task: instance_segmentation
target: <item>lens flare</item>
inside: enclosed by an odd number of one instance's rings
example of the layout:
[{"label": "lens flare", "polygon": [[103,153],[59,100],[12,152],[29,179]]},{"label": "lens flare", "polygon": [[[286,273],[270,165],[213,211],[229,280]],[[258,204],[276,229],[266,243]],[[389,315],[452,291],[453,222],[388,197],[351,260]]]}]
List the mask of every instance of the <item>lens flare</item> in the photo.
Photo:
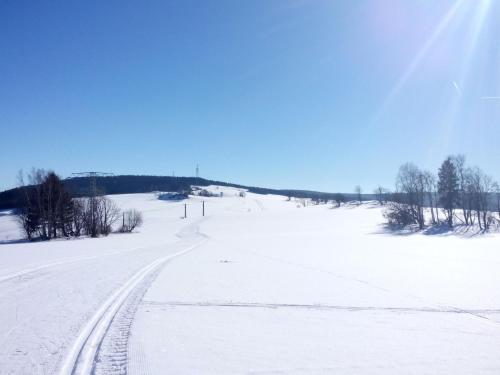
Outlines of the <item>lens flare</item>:
[{"label": "lens flare", "polygon": [[437,26],[433,32],[418,52],[412,61],[401,76],[396,84],[391,90],[378,113],[375,117],[375,122],[381,117],[387,108],[394,99],[398,95],[402,88],[417,69],[426,56],[428,55],[429,51],[443,32],[449,25],[456,16],[460,8],[464,2],[464,0],[457,0],[448,11]]},{"label": "lens flare", "polygon": [[[487,16],[491,5],[491,0],[480,0],[479,2],[475,1],[470,1],[469,5],[473,7],[472,11],[473,17],[471,22],[467,25],[462,25],[466,28],[465,37],[462,44],[461,53],[462,58],[458,71],[458,76],[454,82],[466,93],[471,69],[472,62],[477,55],[478,42],[486,21]],[[450,106],[446,117],[443,122],[444,126],[443,142],[441,147],[447,148],[451,139],[457,118],[464,103],[468,98],[461,95],[453,95],[450,99]]]},{"label": "lens flare", "polygon": [[[445,80],[449,76],[450,89],[446,97],[442,97],[443,108],[436,111],[434,120],[441,125],[436,128],[440,141],[436,148],[428,147],[427,160],[433,160],[435,153],[447,152],[462,111],[473,111],[480,95],[478,92],[481,82],[478,81],[478,75],[486,80],[490,79],[481,70],[478,65],[481,61],[481,53],[485,53],[485,42],[491,43],[490,39],[482,38],[492,7],[492,0],[455,0],[448,9],[424,42],[383,101],[368,127],[376,127],[380,125],[383,117],[387,116],[394,107],[395,100],[403,95],[412,94],[403,90],[422,69],[426,69],[428,64],[443,55],[448,65],[443,71],[442,76]],[[495,92],[492,96],[482,97],[483,100],[495,101],[500,99]]]}]

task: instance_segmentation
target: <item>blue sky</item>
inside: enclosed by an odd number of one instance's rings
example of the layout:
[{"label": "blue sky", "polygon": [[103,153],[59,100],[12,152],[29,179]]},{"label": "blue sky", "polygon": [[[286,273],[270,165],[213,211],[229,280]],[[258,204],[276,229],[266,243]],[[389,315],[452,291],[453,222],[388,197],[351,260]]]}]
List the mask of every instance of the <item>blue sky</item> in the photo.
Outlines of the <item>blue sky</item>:
[{"label": "blue sky", "polygon": [[500,180],[500,42],[500,3],[494,0],[415,0],[301,1],[269,0],[241,1],[23,1],[7,0],[0,2],[0,190],[15,186],[18,169],[50,168],[64,176],[80,171],[99,170],[123,174],[193,175],[198,162],[203,177],[258,186],[350,192],[359,183],[368,193],[378,184],[392,187],[398,166],[408,160],[433,171],[449,153],[465,153],[470,164],[478,165],[495,178]]}]

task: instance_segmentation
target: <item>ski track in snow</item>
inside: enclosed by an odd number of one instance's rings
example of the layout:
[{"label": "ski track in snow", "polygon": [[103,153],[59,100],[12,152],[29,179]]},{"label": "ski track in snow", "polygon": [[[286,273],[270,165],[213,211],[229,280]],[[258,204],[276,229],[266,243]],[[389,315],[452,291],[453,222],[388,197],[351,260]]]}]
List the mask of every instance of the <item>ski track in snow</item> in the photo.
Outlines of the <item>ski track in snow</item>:
[{"label": "ski track in snow", "polygon": [[[346,374],[401,373],[409,369],[419,373],[485,373],[500,366],[497,355],[500,321],[495,264],[498,258],[494,249],[496,238],[478,240],[473,251],[461,239],[415,236],[404,240],[393,236],[367,235],[378,221],[378,212],[360,209],[339,210],[337,214],[318,206],[297,211],[294,202],[286,203],[283,197],[249,196],[241,199],[224,194],[225,199],[207,199],[209,217],[178,221],[182,205],[158,206],[165,204],[149,198],[141,202],[150,214],[144,232],[135,237],[117,236],[108,241],[56,244],[36,244],[30,247],[7,245],[3,273],[0,277],[0,322],[0,374],[80,374],[219,373],[333,372]],[[353,372],[337,371],[361,364],[365,366]],[[79,251],[72,259],[63,255],[75,248]],[[360,229],[350,224],[365,216]],[[28,258],[39,248],[45,252],[34,258]],[[200,234],[199,223],[208,219],[207,225]],[[304,341],[316,345],[309,353]],[[165,267],[170,261],[180,257],[173,267]],[[188,254],[202,245],[204,251]],[[23,264],[22,259],[32,259],[31,265]],[[190,204],[199,208],[197,197]],[[21,248],[21,256],[14,253]]]},{"label": "ski track in snow", "polygon": [[340,279],[354,281],[379,290],[388,293],[392,292],[389,289],[379,286],[367,281],[362,279],[344,276],[334,272],[315,267],[310,266],[295,262],[290,261],[272,256],[266,255],[250,250],[242,250],[248,252],[254,255],[261,257],[278,262],[294,266],[313,271],[327,274]]},{"label": "ski track in snow", "polygon": [[446,308],[422,307],[402,307],[358,306],[327,305],[325,304],[289,304],[285,303],[229,302],[184,302],[180,301],[160,302],[143,300],[141,303],[148,306],[167,307],[225,307],[248,308],[267,308],[272,309],[287,308],[296,309],[319,310],[339,310],[356,312],[359,311],[384,311],[398,313],[442,313],[465,314],[470,314],[474,315],[481,314],[500,314],[500,309],[488,309],[466,310],[452,307]]},{"label": "ski track in snow", "polygon": [[[0,276],[0,295],[4,307],[0,312],[1,320],[11,325],[2,327],[0,339],[0,374],[36,373],[97,374],[126,374],[128,336],[137,304],[162,266],[175,258],[195,249],[207,241],[208,237],[199,232],[199,223],[207,218],[200,218],[180,225],[177,232],[171,240],[100,254],[58,258],[39,265],[35,264]],[[87,286],[94,288],[104,285],[103,293],[96,295],[96,299],[89,299],[88,291],[80,290],[78,285],[59,283],[68,275],[88,274],[92,278],[92,270],[97,267],[101,268],[106,264],[112,264],[116,261],[120,262],[120,268],[108,277],[99,277]],[[66,305],[56,314],[52,306],[64,301],[68,295],[77,297],[80,303],[87,303],[89,307],[84,310]],[[47,331],[43,325],[55,317],[53,332]],[[30,307],[44,302],[44,297],[49,298],[47,306],[42,305],[39,311]],[[122,271],[134,271],[134,266],[140,266],[129,276]],[[61,340],[53,340],[50,335],[60,336]],[[76,242],[68,242],[70,249]],[[59,327],[57,322],[65,322]],[[118,239],[127,237],[117,236]]]},{"label": "ski track in snow", "polygon": [[[0,283],[2,283],[14,279],[32,275],[53,267],[64,266],[85,261],[89,261],[112,256],[119,255],[147,248],[148,247],[143,246],[139,247],[136,247],[126,250],[117,251],[101,255],[91,256],[85,256],[77,257],[69,259],[63,259],[48,263],[38,266],[24,269],[13,273],[2,276],[0,276]],[[162,245],[166,245],[170,243],[166,243]]]},{"label": "ski track in snow", "polygon": [[[277,304],[273,305],[265,304],[246,304],[242,303],[230,304],[224,304],[220,307],[263,307],[274,308],[283,307],[317,309],[331,309],[351,311],[369,311],[410,312],[432,312],[447,313],[468,314],[473,318],[477,318],[487,320],[495,325],[499,325],[500,323],[480,314],[493,314],[500,313],[500,309],[471,310],[463,309],[452,306],[445,306],[438,302],[432,302],[432,304],[438,307],[420,308],[412,308],[356,306],[337,306],[319,305]],[[391,290],[362,279],[344,276],[327,270],[302,264],[271,256],[262,254],[248,249],[242,249],[242,250],[264,258],[317,272],[324,273],[340,279],[353,281],[381,291],[387,293],[395,293]],[[412,294],[405,294],[408,296],[424,302],[430,302],[426,298]],[[211,304],[206,305],[202,303],[200,304],[193,304],[193,306],[216,306]]]},{"label": "ski track in snow", "polygon": [[[166,263],[199,247],[209,239],[206,235],[200,234],[197,224],[192,224],[182,229],[178,236],[182,238],[177,245],[182,249],[170,255],[155,260],[141,269],[111,295],[94,314],[82,330],[69,350],[60,370],[60,375],[72,375],[105,374],[110,375],[127,373],[127,346],[130,329],[136,309],[146,291],[160,270]],[[188,244],[192,236],[197,240],[194,244]]]}]

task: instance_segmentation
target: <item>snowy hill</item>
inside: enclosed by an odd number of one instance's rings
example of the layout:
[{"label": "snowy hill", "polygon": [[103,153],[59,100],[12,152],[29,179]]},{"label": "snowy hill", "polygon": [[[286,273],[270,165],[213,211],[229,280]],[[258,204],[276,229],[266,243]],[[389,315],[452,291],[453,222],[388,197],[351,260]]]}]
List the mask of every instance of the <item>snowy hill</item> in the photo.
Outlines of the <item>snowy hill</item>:
[{"label": "snowy hill", "polygon": [[[395,374],[409,373],[496,374],[500,368],[500,271],[500,236],[492,235],[466,239],[458,236],[396,235],[384,231],[380,209],[372,204],[334,208],[329,205],[312,205],[277,195],[260,195],[230,187],[210,186],[203,188],[219,197],[191,196],[187,201],[161,201],[152,193],[110,196],[123,208],[136,208],[144,213],[144,226],[132,234],[113,234],[105,238],[22,243],[13,216],[5,211],[0,217],[0,373],[193,374],[276,373]],[[202,218],[202,202],[205,201],[206,216]],[[186,203],[187,218],[183,218]]]},{"label": "snowy hill", "polygon": [[[302,190],[286,189],[274,189],[258,187],[245,186],[232,183],[215,181],[196,177],[149,176],[124,175],[96,177],[96,185],[104,192],[109,195],[124,194],[146,193],[156,191],[184,192],[190,189],[190,186],[223,186],[244,189],[259,194],[268,194],[292,196],[302,198],[311,198],[334,199],[335,194],[322,192]],[[63,180],[64,184],[73,197],[79,197],[88,195],[90,182],[89,177],[76,177]],[[18,207],[23,200],[24,196],[20,188],[16,188],[0,192],[0,209],[9,209]],[[373,199],[373,195],[369,194],[362,194],[365,200]],[[345,194],[346,197],[354,199],[354,194]]]}]

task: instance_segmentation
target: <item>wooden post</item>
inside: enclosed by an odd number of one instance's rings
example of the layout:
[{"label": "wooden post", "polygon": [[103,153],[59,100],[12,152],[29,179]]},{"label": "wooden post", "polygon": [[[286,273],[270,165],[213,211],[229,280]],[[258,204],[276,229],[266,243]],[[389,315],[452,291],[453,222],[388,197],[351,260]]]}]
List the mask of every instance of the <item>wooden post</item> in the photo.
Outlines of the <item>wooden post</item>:
[{"label": "wooden post", "polygon": [[185,213],[184,218],[187,218],[187,205],[185,202],[184,207],[184,215]]},{"label": "wooden post", "polygon": [[202,216],[205,216],[205,201],[203,201],[202,204]]}]

